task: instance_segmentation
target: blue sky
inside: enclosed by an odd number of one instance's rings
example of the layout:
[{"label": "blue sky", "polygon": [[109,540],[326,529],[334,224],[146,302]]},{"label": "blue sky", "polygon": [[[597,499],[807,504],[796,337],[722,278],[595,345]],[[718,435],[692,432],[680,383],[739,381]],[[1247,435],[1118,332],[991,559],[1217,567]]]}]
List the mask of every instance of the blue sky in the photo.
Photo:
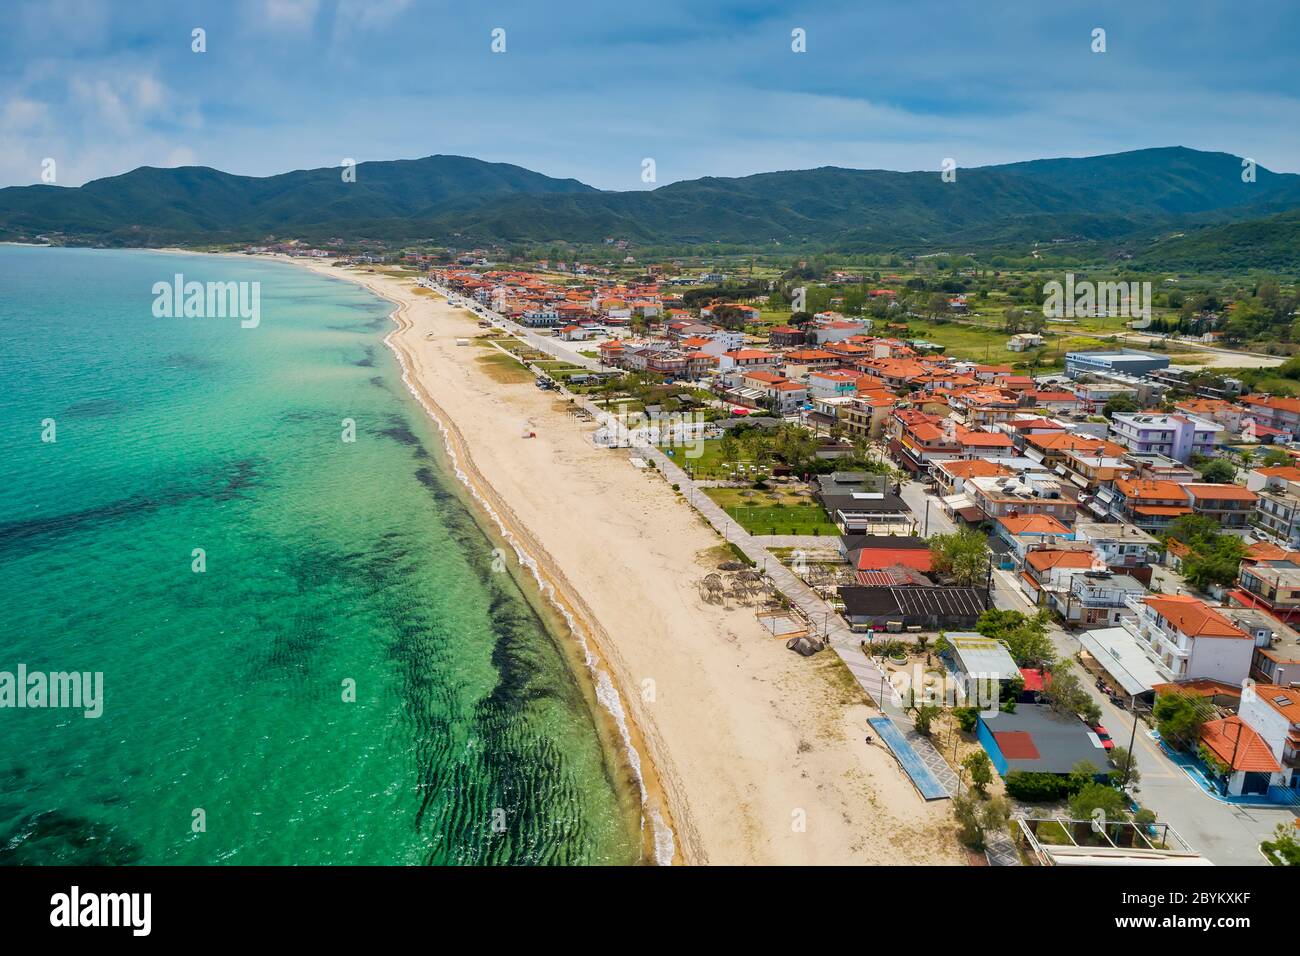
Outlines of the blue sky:
[{"label": "blue sky", "polygon": [[[655,159],[658,185],[681,179],[830,165],[864,168],[937,169],[945,156],[971,166],[1051,156],[1088,155],[1150,146],[1183,145],[1250,156],[1272,170],[1300,172],[1300,71],[1295,70],[1296,13],[1290,2],[926,2],[717,3],[638,0],[450,3],[415,0],[4,0],[4,29],[0,31],[0,186],[38,182],[44,157],[55,158],[59,184],[73,185],[140,166],[200,164],[251,175],[369,160],[453,153],[512,163],[612,189],[642,189],[642,159]],[[207,53],[191,52],[193,28],[206,30]],[[790,51],[794,28],[806,30],[807,53]],[[1090,51],[1095,27],[1106,29],[1106,53]],[[505,29],[506,52],[490,50],[494,28]]]}]

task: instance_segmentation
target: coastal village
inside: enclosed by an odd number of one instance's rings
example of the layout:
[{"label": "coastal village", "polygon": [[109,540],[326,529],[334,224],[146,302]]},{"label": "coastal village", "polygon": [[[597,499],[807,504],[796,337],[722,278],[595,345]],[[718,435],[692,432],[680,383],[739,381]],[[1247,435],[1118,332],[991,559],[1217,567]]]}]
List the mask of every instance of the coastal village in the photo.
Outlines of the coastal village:
[{"label": "coastal village", "polygon": [[[670,482],[725,539],[735,557],[699,583],[706,600],[750,604],[771,634],[799,654],[837,653],[882,714],[871,726],[925,799],[950,799],[961,828],[994,864],[1257,863],[1277,831],[1293,829],[1300,787],[1300,634],[1292,628],[1300,611],[1300,400],[1246,391],[1232,378],[1190,376],[1157,351],[1120,347],[1068,353],[1049,373],[946,356],[941,346],[909,336],[906,313],[884,309],[885,319],[826,310],[758,327],[761,301],[689,298],[683,291],[725,276],[619,278],[549,261],[535,271],[494,269],[474,255],[449,267],[417,262],[422,286],[477,314],[480,345],[598,423],[595,439]],[[1223,823],[1243,807],[1253,813],[1248,835]],[[867,295],[888,304],[899,292],[886,278]],[[1033,348],[1036,333],[1014,333],[1006,349]],[[1099,830],[1088,820],[1099,806],[1111,821]],[[993,705],[973,690],[991,686]]]}]

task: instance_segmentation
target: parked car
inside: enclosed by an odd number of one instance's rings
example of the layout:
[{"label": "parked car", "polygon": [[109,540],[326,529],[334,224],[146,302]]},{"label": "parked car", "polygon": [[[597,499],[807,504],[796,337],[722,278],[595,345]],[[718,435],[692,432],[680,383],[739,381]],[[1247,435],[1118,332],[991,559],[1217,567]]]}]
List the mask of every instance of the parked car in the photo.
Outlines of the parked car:
[{"label": "parked car", "polygon": [[1096,734],[1105,750],[1109,751],[1115,746],[1114,741],[1105,727],[1099,724],[1093,728],[1093,732]]}]

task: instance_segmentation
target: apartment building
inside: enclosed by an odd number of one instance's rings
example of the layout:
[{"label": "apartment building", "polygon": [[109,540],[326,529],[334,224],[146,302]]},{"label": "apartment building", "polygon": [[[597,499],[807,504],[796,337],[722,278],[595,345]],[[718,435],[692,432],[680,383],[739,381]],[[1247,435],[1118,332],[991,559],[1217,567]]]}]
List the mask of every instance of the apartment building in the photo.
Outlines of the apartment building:
[{"label": "apartment building", "polygon": [[1060,480],[1046,474],[1022,473],[1011,477],[979,477],[968,479],[965,485],[965,494],[990,520],[1013,516],[1047,515],[1055,518],[1064,525],[1072,526],[1077,516],[1078,501],[1065,495]]},{"label": "apartment building", "polygon": [[1240,398],[1240,403],[1246,410],[1243,418],[1252,418],[1257,425],[1262,425],[1293,436],[1300,435],[1300,399],[1277,397],[1265,395],[1247,395]]},{"label": "apartment building", "polygon": [[1189,503],[1194,513],[1210,518],[1225,528],[1246,528],[1255,510],[1258,497],[1254,492],[1235,484],[1189,483],[1181,486],[1187,495]]},{"label": "apartment building", "polygon": [[1224,429],[1217,423],[1191,416],[1177,415],[1156,415],[1144,413],[1117,413],[1112,416],[1111,433],[1115,441],[1125,446],[1129,451],[1140,454],[1161,454],[1183,463],[1189,462],[1194,455],[1205,457],[1211,456]]},{"label": "apartment building", "polygon": [[1119,623],[1151,649],[1177,681],[1206,678],[1237,685],[1249,675],[1255,643],[1253,639],[1222,614],[1199,599],[1190,596],[1161,594],[1132,599],[1127,602],[1135,617],[1123,617]]}]

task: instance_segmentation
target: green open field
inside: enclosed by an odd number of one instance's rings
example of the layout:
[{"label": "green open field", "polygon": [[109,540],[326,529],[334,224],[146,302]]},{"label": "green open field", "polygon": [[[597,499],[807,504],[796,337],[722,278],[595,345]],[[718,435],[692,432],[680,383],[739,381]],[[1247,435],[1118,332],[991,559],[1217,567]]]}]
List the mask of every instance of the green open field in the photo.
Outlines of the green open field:
[{"label": "green open field", "polygon": [[495,351],[490,354],[478,356],[477,361],[484,366],[485,370],[495,381],[506,384],[528,382],[534,379],[533,373],[509,356]]},{"label": "green open field", "polygon": [[[840,532],[819,505],[807,498],[796,497],[783,492],[764,493],[732,488],[709,488],[704,492],[721,507],[748,532],[758,535],[813,535],[836,536]],[[753,497],[745,497],[747,491]]]}]

